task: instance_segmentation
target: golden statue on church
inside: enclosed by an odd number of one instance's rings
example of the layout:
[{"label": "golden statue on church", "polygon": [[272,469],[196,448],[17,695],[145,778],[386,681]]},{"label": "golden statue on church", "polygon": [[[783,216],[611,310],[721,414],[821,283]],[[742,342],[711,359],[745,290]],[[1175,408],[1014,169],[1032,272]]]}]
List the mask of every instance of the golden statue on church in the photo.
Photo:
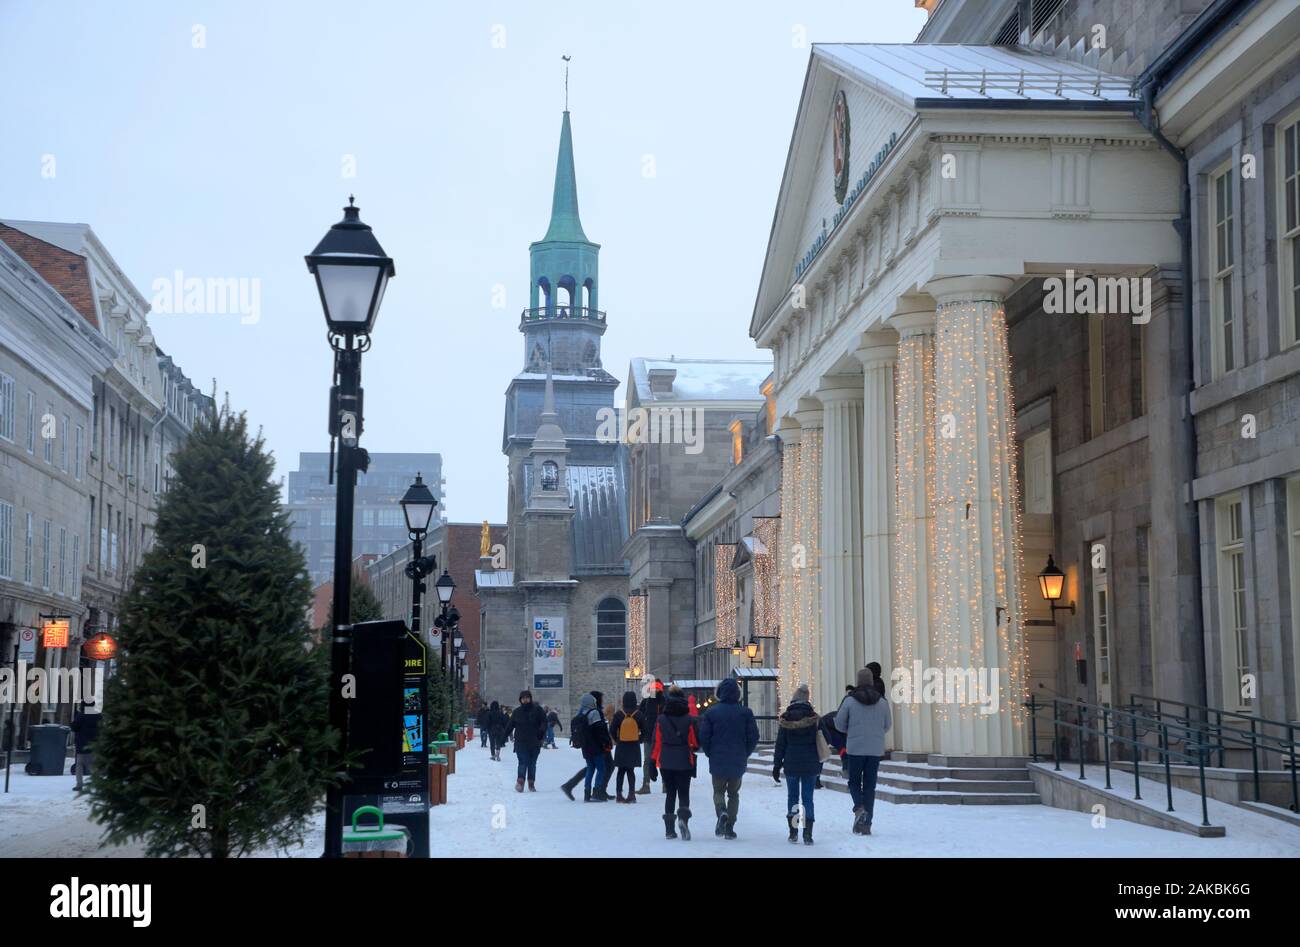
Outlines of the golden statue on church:
[{"label": "golden statue on church", "polygon": [[484,520],[482,524],[480,538],[480,558],[486,558],[490,557],[490,552],[491,542],[489,521]]}]

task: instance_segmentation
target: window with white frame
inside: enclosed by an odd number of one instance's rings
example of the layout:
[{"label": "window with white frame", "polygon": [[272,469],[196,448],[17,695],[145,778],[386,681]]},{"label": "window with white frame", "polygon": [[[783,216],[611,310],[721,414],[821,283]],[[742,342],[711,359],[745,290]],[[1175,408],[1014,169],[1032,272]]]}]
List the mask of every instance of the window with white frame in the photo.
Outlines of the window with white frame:
[{"label": "window with white frame", "polygon": [[1234,298],[1235,252],[1233,237],[1234,215],[1234,181],[1233,166],[1230,162],[1210,176],[1210,238],[1209,242],[1210,302],[1212,337],[1213,378],[1238,368],[1239,360],[1234,340],[1235,320]]},{"label": "window with white frame", "polygon": [[31,585],[33,580],[33,553],[34,531],[34,517],[32,512],[26,512],[25,519],[24,562],[24,571],[23,580],[25,584]]},{"label": "window with white frame", "polygon": [[46,463],[54,464],[53,446],[57,430],[51,432],[46,429],[46,425],[54,421],[54,408],[52,404],[47,402],[44,414],[41,420],[42,426],[43,458]]},{"label": "window with white frame", "polygon": [[1295,697],[1291,719],[1300,719],[1300,475],[1287,480],[1288,550],[1291,596],[1291,618],[1294,685],[1292,692]]},{"label": "window with white frame", "polygon": [[64,473],[69,472],[69,446],[68,442],[71,434],[71,423],[69,415],[64,414],[63,417],[63,425],[59,432],[60,452],[60,468]]},{"label": "window with white frame", "polygon": [[[1113,701],[1113,692],[1110,656],[1111,647],[1110,634],[1110,604],[1108,570],[1105,563],[1106,547],[1101,544],[1093,544],[1094,561],[1098,562],[1092,570],[1094,653],[1098,694],[1098,701],[1109,706]],[[1101,546],[1102,557],[1095,559],[1097,546]]]},{"label": "window with white frame", "polygon": [[71,588],[71,595],[74,597],[79,597],[80,591],[81,573],[80,568],[80,534],[74,534],[72,544],[71,577],[72,575]]},{"label": "window with white frame", "polygon": [[75,479],[79,481],[82,479],[82,466],[84,446],[84,429],[82,425],[77,425],[75,431],[74,471]]},{"label": "window with white frame", "polygon": [[26,449],[29,454],[34,454],[35,432],[35,406],[36,400],[34,391],[27,391],[27,430]]},{"label": "window with white frame", "polygon": [[60,526],[59,533],[58,582],[57,587],[59,594],[66,594],[67,555],[67,533],[66,528]]},{"label": "window with white frame", "polygon": [[15,441],[15,383],[13,378],[0,372],[0,437],[11,442]]},{"label": "window with white frame", "polygon": [[0,577],[12,579],[13,522],[14,506],[8,502],[0,501]]},{"label": "window with white frame", "polygon": [[43,525],[42,574],[42,581],[41,585],[44,590],[50,590],[51,540],[51,520],[45,519]]},{"label": "window with white frame", "polygon": [[1251,698],[1243,696],[1243,678],[1249,673],[1245,541],[1243,496],[1239,494],[1219,499],[1216,504],[1219,557],[1219,573],[1218,578],[1223,691],[1226,709],[1247,710],[1252,704]]},{"label": "window with white frame", "polygon": [[1283,348],[1300,342],[1300,112],[1295,112],[1277,125],[1278,168],[1279,176],[1278,199],[1278,263],[1282,282],[1279,307]]}]

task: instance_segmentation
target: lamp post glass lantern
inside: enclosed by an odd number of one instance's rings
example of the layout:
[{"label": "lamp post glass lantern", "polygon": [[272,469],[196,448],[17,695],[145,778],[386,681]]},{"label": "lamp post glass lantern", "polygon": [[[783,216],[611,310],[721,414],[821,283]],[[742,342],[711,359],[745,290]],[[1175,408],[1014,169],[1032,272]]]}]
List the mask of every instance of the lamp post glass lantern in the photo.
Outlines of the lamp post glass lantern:
[{"label": "lamp post glass lantern", "polygon": [[1065,575],[1054,562],[1053,556],[1049,554],[1047,563],[1043,570],[1039,573],[1038,578],[1043,599],[1049,603],[1053,617],[1056,610],[1068,611],[1073,615],[1076,610],[1075,604],[1072,600],[1067,606],[1060,606],[1056,604],[1062,597],[1064,591]]},{"label": "lamp post glass lantern", "polygon": [[418,472],[415,482],[409,486],[400,502],[408,531],[411,535],[427,533],[435,509],[437,505],[437,501]]},{"label": "lamp post glass lantern", "polygon": [[[330,394],[328,434],[339,441],[336,489],[333,598],[334,626],[331,630],[329,723],[340,735],[339,751],[346,754],[349,748],[347,706],[343,696],[345,678],[350,674],[352,639],[350,612],[354,501],[357,471],[368,468],[368,455],[358,444],[363,428],[361,374],[361,355],[367,348],[388,280],[396,274],[393,260],[386,255],[369,226],[362,222],[352,197],[341,221],[333,225],[305,260],[308,270],[315,278],[334,358],[334,376]],[[327,789],[324,855],[329,858],[342,857],[343,780],[338,780]]]}]

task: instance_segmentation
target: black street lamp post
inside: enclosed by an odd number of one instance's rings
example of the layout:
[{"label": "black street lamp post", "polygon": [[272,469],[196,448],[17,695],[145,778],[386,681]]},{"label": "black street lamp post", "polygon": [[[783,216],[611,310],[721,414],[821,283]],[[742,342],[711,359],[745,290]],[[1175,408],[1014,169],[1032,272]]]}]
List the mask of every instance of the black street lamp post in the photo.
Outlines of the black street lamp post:
[{"label": "black street lamp post", "polygon": [[408,489],[400,502],[413,548],[411,558],[404,570],[407,577],[413,580],[412,595],[411,629],[418,639],[421,629],[421,598],[426,586],[422,580],[436,568],[436,559],[432,556],[423,556],[423,540],[428,530],[437,501],[422,480],[421,475],[417,473],[416,481]]},{"label": "black street lamp post", "polygon": [[[368,470],[368,454],[358,445],[362,429],[361,355],[369,347],[371,334],[388,280],[396,273],[392,260],[385,253],[368,226],[359,220],[359,210],[350,196],[343,220],[333,225],[306,260],[309,271],[315,277],[327,325],[327,336],[334,353],[334,382],[330,394],[329,432],[332,446],[338,437],[333,596],[333,627],[331,637],[329,724],[340,736],[339,754],[346,753],[348,744],[347,706],[343,696],[344,679],[350,670],[351,645],[350,596],[354,496],[357,470]],[[339,782],[327,791],[324,857],[341,858],[343,820],[342,805],[344,772],[339,772]]]},{"label": "black street lamp post", "polygon": [[452,677],[455,672],[454,636],[458,634],[459,611],[450,605],[456,584],[444,567],[443,573],[435,583],[435,589],[440,605],[440,613],[433,624],[442,634],[441,653],[441,663],[447,678],[448,721],[447,726],[451,727],[454,712],[453,685]]}]

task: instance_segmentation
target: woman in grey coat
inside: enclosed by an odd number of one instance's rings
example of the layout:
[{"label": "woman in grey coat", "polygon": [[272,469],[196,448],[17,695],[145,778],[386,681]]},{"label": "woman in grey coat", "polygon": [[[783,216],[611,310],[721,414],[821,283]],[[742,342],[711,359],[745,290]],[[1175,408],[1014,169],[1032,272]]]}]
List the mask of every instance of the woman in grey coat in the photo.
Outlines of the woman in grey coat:
[{"label": "woman in grey coat", "polygon": [[835,726],[844,736],[848,762],[849,787],[854,807],[853,834],[870,835],[874,808],[874,797],[879,766],[885,750],[885,735],[893,726],[888,702],[876,687],[872,671],[865,667],[857,672],[856,687],[843,699],[835,718]]}]

